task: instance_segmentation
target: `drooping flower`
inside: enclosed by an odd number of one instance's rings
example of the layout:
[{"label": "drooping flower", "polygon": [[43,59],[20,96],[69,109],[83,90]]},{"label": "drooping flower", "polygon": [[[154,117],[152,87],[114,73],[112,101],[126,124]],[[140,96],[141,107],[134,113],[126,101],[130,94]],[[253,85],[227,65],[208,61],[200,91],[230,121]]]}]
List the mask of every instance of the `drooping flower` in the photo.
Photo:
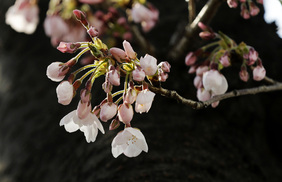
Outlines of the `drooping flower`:
[{"label": "drooping flower", "polygon": [[111,145],[112,147],[112,153],[115,158],[116,158],[122,153],[128,157],[135,157],[139,155],[142,151],[147,152],[148,152],[148,146],[146,142],[145,138],[141,131],[139,129],[130,127],[126,127],[123,131],[119,132],[113,140]]},{"label": "drooping flower", "polygon": [[53,81],[58,82],[62,81],[64,78],[66,73],[67,73],[69,69],[66,66],[65,68],[62,62],[54,62],[50,64],[47,68],[46,73],[47,77]]},{"label": "drooping flower", "polygon": [[256,66],[253,70],[253,79],[257,81],[260,81],[265,78],[266,72],[265,68],[261,65],[262,66]]},{"label": "drooping flower", "polygon": [[138,113],[148,112],[150,109],[155,95],[156,94],[147,89],[143,90],[137,95],[137,96],[135,104],[135,111]]},{"label": "drooping flower", "polygon": [[119,120],[123,122],[125,125],[129,125],[130,127],[130,123],[133,117],[134,112],[133,109],[132,105],[128,103],[124,103],[120,105],[118,109],[118,116]]},{"label": "drooping flower", "polygon": [[39,22],[39,9],[37,4],[32,2],[28,0],[17,0],[14,5],[10,7],[6,13],[6,24],[9,24],[12,28],[18,32],[22,32],[27,34],[31,34],[34,33]]},{"label": "drooping flower", "polygon": [[146,75],[151,76],[155,74],[158,68],[157,65],[157,59],[154,57],[150,55],[146,54],[144,58],[142,56],[140,60],[140,65],[143,70],[145,71]]},{"label": "drooping flower", "polygon": [[85,119],[81,119],[77,116],[77,112],[78,111],[74,110],[62,118],[59,124],[60,126],[64,126],[65,130],[70,133],[77,131],[79,129],[84,133],[86,140],[88,143],[93,142],[95,141],[98,133],[98,128],[103,134],[105,133],[102,125],[96,115],[90,112]]},{"label": "drooping flower", "polygon": [[120,76],[119,72],[114,66],[110,66],[108,74],[108,79],[111,84],[115,86],[119,86],[120,84]]},{"label": "drooping flower", "polygon": [[107,102],[103,104],[102,104],[100,112],[100,119],[105,122],[111,119],[116,115],[117,111],[117,109],[118,109],[116,104],[111,102]]},{"label": "drooping flower", "polygon": [[203,85],[205,89],[212,92],[212,95],[219,95],[225,93],[227,91],[228,85],[226,78],[216,70],[212,70],[214,69],[208,71],[203,74]]},{"label": "drooping flower", "polygon": [[67,81],[64,81],[62,82],[57,86],[56,91],[58,100],[58,104],[59,103],[63,105],[68,105],[71,101],[73,97],[74,92],[74,88],[72,84],[71,83]]}]

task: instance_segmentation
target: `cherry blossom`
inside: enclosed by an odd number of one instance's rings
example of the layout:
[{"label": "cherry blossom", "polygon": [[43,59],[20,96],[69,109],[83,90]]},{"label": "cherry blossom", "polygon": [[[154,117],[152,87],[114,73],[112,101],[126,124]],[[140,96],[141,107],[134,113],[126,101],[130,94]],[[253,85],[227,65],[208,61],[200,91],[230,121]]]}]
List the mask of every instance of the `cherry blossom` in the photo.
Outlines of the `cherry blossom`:
[{"label": "cherry blossom", "polygon": [[123,43],[123,47],[127,56],[129,57],[127,58],[134,59],[136,58],[136,53],[133,49],[131,45],[128,41],[124,40]]},{"label": "cherry blossom", "polygon": [[6,24],[9,24],[12,28],[18,32],[22,32],[27,34],[31,34],[34,33],[39,22],[39,9],[37,4],[33,3],[28,0],[17,0],[14,5],[10,7],[6,13]]},{"label": "cherry blossom", "polygon": [[203,85],[205,89],[212,92],[212,95],[219,95],[225,93],[227,91],[228,85],[226,78],[216,70],[212,70],[214,69],[208,71],[203,74]]},{"label": "cherry blossom", "polygon": [[115,116],[117,112],[117,108],[118,108],[116,104],[111,102],[107,102],[103,104],[102,104],[100,112],[100,118],[101,120],[106,122],[106,121],[111,119]]},{"label": "cherry blossom", "polygon": [[123,122],[124,124],[129,125],[130,125],[130,123],[133,117],[134,112],[133,109],[132,105],[128,103],[124,103],[120,105],[118,109],[118,116],[119,120]]},{"label": "cherry blossom", "polygon": [[63,63],[61,62],[54,62],[50,64],[47,68],[46,73],[47,77],[53,81],[58,82],[62,81],[64,79],[65,75],[68,70],[66,69],[65,71],[61,71],[63,67]]},{"label": "cherry blossom", "polygon": [[74,91],[73,85],[69,82],[68,81],[64,81],[62,82],[57,86],[56,91],[58,99],[58,103],[62,104],[63,105],[68,105],[71,101],[73,97]]},{"label": "cherry blossom", "polygon": [[143,70],[145,71],[146,75],[151,76],[155,74],[158,68],[157,65],[157,59],[154,57],[148,54],[146,54],[145,57],[141,57],[140,61],[140,65]]},{"label": "cherry blossom", "polygon": [[144,71],[141,67],[137,66],[135,70],[132,71],[133,80],[138,81],[143,81],[144,80],[146,75]]},{"label": "cherry blossom", "polygon": [[143,90],[137,95],[137,96],[135,104],[135,111],[138,113],[148,112],[150,109],[155,95],[156,94],[147,89]]},{"label": "cherry blossom", "polygon": [[146,142],[145,138],[141,131],[139,129],[130,127],[126,127],[123,131],[119,132],[113,140],[111,145],[112,147],[112,153],[115,158],[116,158],[122,153],[128,157],[135,157],[139,155],[142,151],[147,152],[148,152],[148,146]]},{"label": "cherry blossom", "polygon": [[257,81],[262,81],[260,80],[264,79],[265,75],[266,75],[266,71],[264,67],[262,65],[260,66],[256,66],[253,70],[253,79]]},{"label": "cherry blossom", "polygon": [[64,126],[65,130],[70,133],[77,131],[79,129],[84,133],[86,140],[88,143],[93,142],[95,141],[98,133],[98,128],[104,135],[104,129],[101,123],[95,114],[94,114],[90,112],[85,119],[80,119],[77,115],[77,110],[74,110],[62,118],[59,124],[60,126]]}]

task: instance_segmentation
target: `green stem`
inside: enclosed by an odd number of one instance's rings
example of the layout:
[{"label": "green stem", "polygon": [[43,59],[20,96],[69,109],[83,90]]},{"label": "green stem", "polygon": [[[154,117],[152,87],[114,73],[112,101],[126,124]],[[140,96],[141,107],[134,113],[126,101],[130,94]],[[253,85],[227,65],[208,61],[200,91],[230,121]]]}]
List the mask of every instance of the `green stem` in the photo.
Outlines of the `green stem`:
[{"label": "green stem", "polygon": [[120,94],[124,93],[124,90],[119,90],[121,91],[118,91],[112,94],[112,97],[114,97]]},{"label": "green stem", "polygon": [[80,57],[86,52],[90,50],[88,47],[84,49],[73,58],[76,60],[76,63]]}]

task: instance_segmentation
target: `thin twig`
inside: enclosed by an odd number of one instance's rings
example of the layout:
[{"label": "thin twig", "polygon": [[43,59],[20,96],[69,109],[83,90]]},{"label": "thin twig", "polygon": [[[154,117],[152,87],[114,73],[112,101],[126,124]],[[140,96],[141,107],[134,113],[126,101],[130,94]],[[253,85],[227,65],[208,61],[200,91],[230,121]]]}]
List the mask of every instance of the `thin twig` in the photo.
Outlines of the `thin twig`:
[{"label": "thin twig", "polygon": [[197,26],[199,22],[201,22],[205,24],[208,24],[212,18],[213,18],[219,7],[223,1],[224,0],[209,0],[207,3],[201,10],[197,16],[192,23],[187,25],[185,28],[185,32],[181,39],[180,40],[175,42],[173,46],[170,50],[168,54],[168,57],[172,59],[176,60],[184,55],[191,45],[193,43],[192,40],[196,35],[197,37],[200,30]]},{"label": "thin twig", "polygon": [[189,0],[188,3],[189,17],[189,23],[192,23],[196,16],[196,5],[195,0]]},{"label": "thin twig", "polygon": [[215,96],[211,98],[211,99],[204,102],[200,101],[195,101],[188,99],[185,98],[180,95],[175,91],[170,90],[159,87],[154,87],[150,85],[149,84],[149,89],[153,92],[161,95],[166,97],[174,99],[181,103],[185,105],[190,106],[194,109],[202,109],[207,107],[213,103],[219,101],[224,100],[230,98],[246,95],[250,95],[260,93],[282,90],[282,83],[278,82],[274,83],[276,84],[265,86],[265,85],[257,87],[245,89],[235,90],[228,92],[224,94]]}]

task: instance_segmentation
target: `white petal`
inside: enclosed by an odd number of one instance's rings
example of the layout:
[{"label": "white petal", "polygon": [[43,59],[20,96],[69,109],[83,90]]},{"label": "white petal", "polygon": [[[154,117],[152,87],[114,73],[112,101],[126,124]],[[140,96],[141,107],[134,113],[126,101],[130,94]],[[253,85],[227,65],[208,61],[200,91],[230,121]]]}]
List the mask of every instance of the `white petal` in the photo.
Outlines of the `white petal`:
[{"label": "white petal", "polygon": [[79,125],[78,125],[73,122],[70,122],[64,125],[66,131],[71,133],[76,131],[80,128]]},{"label": "white petal", "polygon": [[124,131],[126,131],[132,134],[133,135],[134,135],[139,139],[145,140],[145,138],[141,131],[137,128],[127,127],[126,127]]},{"label": "white petal", "polygon": [[142,150],[146,152],[148,152],[148,146],[145,139],[144,140],[140,139],[138,139],[135,143],[136,147],[137,147]]},{"label": "white petal", "polygon": [[122,154],[124,150],[121,148],[124,148],[120,145],[116,145],[118,146],[112,147],[112,155],[116,158],[121,154]]},{"label": "white petal", "polygon": [[124,152],[124,154],[128,157],[135,157],[139,155],[139,154],[143,151],[134,144],[129,144]]},{"label": "white petal", "polygon": [[76,110],[75,110],[69,113],[61,119],[59,125],[61,126],[66,124],[74,120],[72,119],[76,114]]},{"label": "white petal", "polygon": [[87,126],[83,126],[79,129],[83,132],[87,142],[90,143],[90,142],[94,142],[96,139],[98,132],[98,130],[95,125],[91,125]]}]

